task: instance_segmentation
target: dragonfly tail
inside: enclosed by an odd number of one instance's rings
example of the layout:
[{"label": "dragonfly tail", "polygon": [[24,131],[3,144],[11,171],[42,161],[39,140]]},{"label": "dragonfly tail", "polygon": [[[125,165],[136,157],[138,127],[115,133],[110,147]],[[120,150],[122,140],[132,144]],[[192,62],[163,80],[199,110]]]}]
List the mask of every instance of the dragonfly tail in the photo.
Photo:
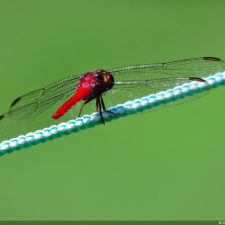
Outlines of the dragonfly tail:
[{"label": "dragonfly tail", "polygon": [[58,119],[62,116],[73,106],[77,103],[90,95],[90,90],[87,88],[79,88],[74,95],[63,104],[52,116],[53,119]]}]

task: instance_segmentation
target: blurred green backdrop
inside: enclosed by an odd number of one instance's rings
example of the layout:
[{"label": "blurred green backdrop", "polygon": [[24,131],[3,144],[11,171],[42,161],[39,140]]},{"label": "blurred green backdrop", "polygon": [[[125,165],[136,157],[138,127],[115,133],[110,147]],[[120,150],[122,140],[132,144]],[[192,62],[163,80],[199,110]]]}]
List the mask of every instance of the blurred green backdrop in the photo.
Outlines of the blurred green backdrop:
[{"label": "blurred green backdrop", "polygon": [[[100,126],[77,133],[43,144],[0,157],[0,220],[7,220],[133,220],[216,220],[225,218],[225,182],[224,173],[225,149],[224,145],[225,109],[225,87],[213,89],[211,94],[192,102],[163,110],[127,117],[110,123],[105,126]],[[213,56],[225,58],[225,12],[225,1],[176,1],[104,0],[67,0],[63,1],[49,0],[0,0],[0,49],[1,103],[0,114],[7,111],[9,103],[21,94],[44,86],[67,76],[103,68],[104,69],[126,65],[161,62],[200,56]]]}]

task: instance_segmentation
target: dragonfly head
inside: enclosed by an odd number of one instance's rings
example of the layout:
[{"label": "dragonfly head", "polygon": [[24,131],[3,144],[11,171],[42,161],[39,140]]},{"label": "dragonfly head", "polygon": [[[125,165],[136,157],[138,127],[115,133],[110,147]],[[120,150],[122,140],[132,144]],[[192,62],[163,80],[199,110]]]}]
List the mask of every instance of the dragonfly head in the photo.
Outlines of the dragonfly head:
[{"label": "dragonfly head", "polygon": [[112,75],[110,75],[112,74],[108,72],[101,69],[96,71],[99,77],[102,81],[106,89],[107,90],[111,89],[114,85],[114,79]]}]

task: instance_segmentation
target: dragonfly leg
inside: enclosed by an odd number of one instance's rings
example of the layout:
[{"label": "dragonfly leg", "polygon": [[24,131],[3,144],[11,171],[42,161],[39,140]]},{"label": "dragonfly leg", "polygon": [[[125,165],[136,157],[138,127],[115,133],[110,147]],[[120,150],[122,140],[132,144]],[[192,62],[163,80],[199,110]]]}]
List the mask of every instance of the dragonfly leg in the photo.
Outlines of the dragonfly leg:
[{"label": "dragonfly leg", "polygon": [[96,100],[96,111],[99,112],[101,119],[102,123],[105,124],[105,123],[102,113],[102,108],[99,96]]},{"label": "dragonfly leg", "polygon": [[100,99],[102,107],[104,111],[113,115],[116,116],[116,113],[113,112],[109,110],[106,110],[105,104],[104,103],[103,98],[101,95]]},{"label": "dragonfly leg", "polygon": [[85,105],[93,99],[90,99],[86,101],[82,104],[82,106],[78,115],[79,118]]},{"label": "dragonfly leg", "polygon": [[99,100],[100,99],[96,98],[96,112],[99,112]]}]

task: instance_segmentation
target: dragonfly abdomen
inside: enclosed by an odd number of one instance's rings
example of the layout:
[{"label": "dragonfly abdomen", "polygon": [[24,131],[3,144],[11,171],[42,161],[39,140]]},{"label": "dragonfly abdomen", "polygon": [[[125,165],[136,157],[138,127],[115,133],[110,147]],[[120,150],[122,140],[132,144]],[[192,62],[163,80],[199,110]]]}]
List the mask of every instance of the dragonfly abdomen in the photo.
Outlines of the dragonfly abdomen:
[{"label": "dragonfly abdomen", "polygon": [[76,93],[60,107],[52,116],[53,119],[57,119],[64,115],[69,109],[77,103],[90,95],[90,90],[89,88],[85,88],[81,87],[82,88],[77,89]]}]

